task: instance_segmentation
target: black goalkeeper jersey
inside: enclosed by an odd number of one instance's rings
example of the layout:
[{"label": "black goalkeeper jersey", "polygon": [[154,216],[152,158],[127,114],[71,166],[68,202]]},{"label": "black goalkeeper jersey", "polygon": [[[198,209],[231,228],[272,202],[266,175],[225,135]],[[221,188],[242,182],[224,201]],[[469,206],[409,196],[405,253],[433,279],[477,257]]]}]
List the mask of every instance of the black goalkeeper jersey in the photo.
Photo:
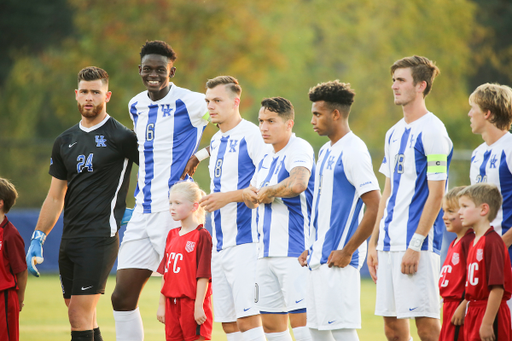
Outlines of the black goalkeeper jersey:
[{"label": "black goalkeeper jersey", "polygon": [[64,226],[62,238],[91,237],[110,237],[116,234],[126,207],[125,201],[129,185],[129,178],[133,161],[138,164],[137,140],[135,133],[124,126],[113,118],[107,115],[106,119],[94,127],[88,128],[83,127],[78,124],[68,129],[54,140],[49,173],[55,178],[67,181],[68,188],[65,196],[64,211]]}]

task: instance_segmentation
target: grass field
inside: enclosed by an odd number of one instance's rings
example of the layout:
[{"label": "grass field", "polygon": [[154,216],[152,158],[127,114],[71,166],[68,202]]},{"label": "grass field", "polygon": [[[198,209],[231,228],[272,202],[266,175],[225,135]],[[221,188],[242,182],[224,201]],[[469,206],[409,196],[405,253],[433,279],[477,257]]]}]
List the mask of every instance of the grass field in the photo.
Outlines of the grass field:
[{"label": "grass field", "polygon": [[[43,275],[39,278],[30,277],[28,284],[25,301],[25,305],[20,317],[20,341],[50,341],[70,340],[70,328],[68,322],[66,309],[62,297],[58,275]],[[156,310],[158,302],[160,283],[160,277],[151,277],[144,290],[139,304],[144,323],[146,341],[165,340],[163,325],[156,320]],[[375,300],[375,286],[372,281],[367,279],[362,281],[361,299],[362,309],[362,329],[358,331],[361,341],[385,340],[383,332],[383,318],[373,315]],[[101,297],[97,309],[97,319],[105,341],[115,340],[115,329],[110,299],[115,283],[115,277],[111,276],[108,281],[105,295]],[[218,341],[227,340],[219,323],[214,323],[212,340]],[[417,340],[414,323],[411,323],[412,335]]]}]

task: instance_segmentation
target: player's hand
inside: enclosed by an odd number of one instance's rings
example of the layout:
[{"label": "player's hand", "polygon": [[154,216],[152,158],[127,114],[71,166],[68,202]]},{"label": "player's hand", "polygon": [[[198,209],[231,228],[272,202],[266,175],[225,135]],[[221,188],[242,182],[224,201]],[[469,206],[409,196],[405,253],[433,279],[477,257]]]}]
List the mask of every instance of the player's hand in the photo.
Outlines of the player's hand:
[{"label": "player's hand", "polygon": [[225,193],[219,192],[215,192],[217,193],[212,193],[201,198],[200,202],[199,203],[205,210],[209,212],[213,212],[223,207],[230,202],[227,197]]},{"label": "player's hand", "polygon": [[257,190],[254,186],[250,185],[250,186],[243,190],[242,195],[244,201],[248,207],[252,209],[258,207],[259,205],[257,198]]},{"label": "player's hand", "polygon": [[418,267],[421,254],[419,251],[415,251],[409,248],[408,248],[405,253],[402,259],[401,266],[401,272],[404,274],[410,275],[414,274],[418,271]]},{"label": "player's hand", "polygon": [[457,308],[452,317],[451,322],[454,325],[459,326],[464,324],[465,315],[466,311],[466,304],[462,303],[457,307]]},{"label": "player's hand", "polygon": [[489,324],[490,325],[482,323],[479,330],[479,334],[482,341],[495,341],[496,339],[494,333],[493,326]]},{"label": "player's hand", "polygon": [[123,215],[120,226],[122,227],[127,225],[131,218],[134,210],[134,208],[129,208],[127,207]]},{"label": "player's hand", "polygon": [[342,249],[343,250],[335,250],[331,252],[328,258],[327,263],[329,268],[333,267],[333,266],[341,268],[343,268],[350,264],[350,262],[352,258],[352,254],[349,253]]},{"label": "player's hand", "polygon": [[202,306],[195,306],[194,315],[195,320],[198,325],[200,325],[204,323],[207,319],[206,315]]},{"label": "player's hand", "polygon": [[274,199],[272,186],[265,186],[267,187],[263,187],[257,191],[257,200],[259,203],[268,204],[272,203]]},{"label": "player's hand", "polygon": [[376,283],[377,279],[378,261],[378,256],[377,251],[375,246],[369,245],[368,250],[367,262],[368,266],[369,272],[374,283]]},{"label": "player's hand", "polygon": [[164,304],[160,304],[158,305],[157,314],[157,320],[162,323],[165,324],[165,302]]},{"label": "player's hand", "polygon": [[23,301],[20,301],[19,304],[19,311],[21,312],[24,306],[24,305]]},{"label": "player's hand", "polygon": [[307,258],[309,253],[308,250],[306,250],[302,252],[302,253],[298,258],[299,264],[303,267],[307,266]]},{"label": "player's hand", "polygon": [[28,271],[35,276],[39,278],[40,274],[35,265],[44,262],[43,251],[43,245],[46,238],[46,234],[42,231],[38,230],[35,230],[32,237],[29,249],[27,253],[26,259]]},{"label": "player's hand", "polygon": [[186,178],[187,174],[191,177],[194,175],[200,162],[198,158],[194,155],[192,155],[188,161],[185,168],[183,173],[180,178],[180,180],[184,180]]}]

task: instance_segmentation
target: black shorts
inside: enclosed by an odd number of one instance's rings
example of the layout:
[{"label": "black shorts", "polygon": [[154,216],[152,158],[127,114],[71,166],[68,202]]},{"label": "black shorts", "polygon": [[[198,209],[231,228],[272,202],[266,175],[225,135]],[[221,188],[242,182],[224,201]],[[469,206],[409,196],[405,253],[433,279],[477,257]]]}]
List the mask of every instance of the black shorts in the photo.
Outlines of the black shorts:
[{"label": "black shorts", "polygon": [[116,236],[107,238],[94,238],[90,237],[86,238],[82,238],[62,239],[59,252],[59,268],[61,284],[64,298],[68,299],[73,295],[91,295],[104,293],[107,279],[117,257],[119,246],[119,237],[117,233]]}]

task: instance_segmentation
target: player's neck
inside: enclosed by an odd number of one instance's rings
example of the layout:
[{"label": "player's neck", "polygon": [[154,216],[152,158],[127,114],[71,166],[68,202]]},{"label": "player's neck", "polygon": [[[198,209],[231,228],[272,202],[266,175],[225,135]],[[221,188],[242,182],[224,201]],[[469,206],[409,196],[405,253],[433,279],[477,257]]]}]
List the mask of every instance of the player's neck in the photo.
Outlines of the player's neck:
[{"label": "player's neck", "polygon": [[181,221],[181,228],[179,232],[179,235],[183,235],[188,233],[196,229],[199,224],[194,218],[194,216],[192,213],[191,215]]},{"label": "player's neck", "polygon": [[218,124],[218,126],[221,132],[224,133],[231,130],[232,129],[238,125],[242,120],[242,118],[239,112],[237,111],[233,116],[223,122]]},{"label": "player's neck", "polygon": [[493,144],[504,136],[508,131],[506,130],[501,130],[497,128],[494,124],[488,123],[487,127],[481,135],[486,144],[489,146]]},{"label": "player's neck", "polygon": [[284,139],[281,141],[277,143],[273,144],[273,148],[275,153],[277,153],[286,147],[289,142],[290,139],[292,135],[292,132],[290,132],[286,139]]},{"label": "player's neck", "polygon": [[106,109],[99,114],[93,118],[90,118],[82,116],[81,125],[86,128],[90,128],[98,124],[104,120],[107,115]]},{"label": "player's neck", "polygon": [[158,91],[152,92],[148,91],[148,97],[153,101],[158,101],[165,97],[169,92],[171,88],[171,83],[164,88]]},{"label": "player's neck", "polygon": [[491,227],[489,222],[487,219],[483,218],[483,219],[475,223],[472,227],[475,232],[475,240],[476,240],[483,236]]},{"label": "player's neck", "polygon": [[3,223],[3,222],[5,218],[5,213],[1,212],[0,213],[0,224]]},{"label": "player's neck", "polygon": [[331,142],[331,146],[333,145],[351,131],[348,124],[348,120],[347,122],[343,122],[343,123],[338,125],[334,125],[335,129],[329,134],[328,133],[328,138],[329,138]]},{"label": "player's neck", "polygon": [[406,104],[407,105],[402,106],[403,111],[404,119],[407,124],[409,124],[419,119],[428,113],[428,111],[426,107],[425,102],[423,98],[420,98],[416,100]]}]

